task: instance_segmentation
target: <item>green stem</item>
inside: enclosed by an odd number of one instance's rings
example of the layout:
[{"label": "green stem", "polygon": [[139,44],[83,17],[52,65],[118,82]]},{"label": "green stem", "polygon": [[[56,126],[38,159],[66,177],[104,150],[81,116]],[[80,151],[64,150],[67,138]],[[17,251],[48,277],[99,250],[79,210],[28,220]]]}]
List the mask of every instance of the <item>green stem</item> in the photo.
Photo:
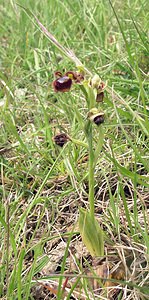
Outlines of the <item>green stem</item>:
[{"label": "green stem", "polygon": [[94,168],[95,168],[98,158],[102,149],[103,144],[104,140],[104,131],[102,123],[99,127],[98,139],[95,152],[94,157]]},{"label": "green stem", "polygon": [[80,140],[75,139],[70,137],[70,141],[75,144],[80,146],[84,146],[83,147],[88,149],[88,147],[87,143],[83,142]]},{"label": "green stem", "polygon": [[92,128],[92,124],[90,123],[88,135],[89,154],[89,198],[90,212],[92,220],[94,221],[94,190],[94,156],[93,143]]}]

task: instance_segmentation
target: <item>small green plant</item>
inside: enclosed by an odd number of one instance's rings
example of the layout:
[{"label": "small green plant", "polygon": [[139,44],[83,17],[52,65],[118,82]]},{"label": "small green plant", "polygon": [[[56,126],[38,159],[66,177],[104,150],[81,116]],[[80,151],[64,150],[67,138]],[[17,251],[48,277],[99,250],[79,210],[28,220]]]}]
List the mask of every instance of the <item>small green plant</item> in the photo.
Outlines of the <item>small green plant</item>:
[{"label": "small green plant", "polygon": [[[95,218],[94,197],[94,174],[97,158],[101,150],[103,144],[104,136],[103,132],[104,112],[102,111],[101,104],[103,100],[104,94],[104,90],[106,86],[101,80],[97,74],[92,77],[86,78],[84,69],[78,67],[78,72],[68,71],[64,76],[58,71],[54,74],[59,77],[53,81],[53,85],[55,92],[68,92],[71,88],[73,82],[78,84],[83,92],[86,100],[86,104],[88,112],[86,117],[83,119],[76,106],[76,111],[79,116],[78,121],[85,125],[83,127],[84,132],[87,142],[89,156],[88,173],[89,191],[88,195],[89,205],[89,211],[80,208],[79,225],[80,232],[82,239],[92,256],[103,256],[104,252],[103,232]],[[62,147],[69,139],[66,134],[62,133],[55,136],[54,140],[56,144]],[[94,143],[95,128],[96,126],[98,137],[98,142]]]}]

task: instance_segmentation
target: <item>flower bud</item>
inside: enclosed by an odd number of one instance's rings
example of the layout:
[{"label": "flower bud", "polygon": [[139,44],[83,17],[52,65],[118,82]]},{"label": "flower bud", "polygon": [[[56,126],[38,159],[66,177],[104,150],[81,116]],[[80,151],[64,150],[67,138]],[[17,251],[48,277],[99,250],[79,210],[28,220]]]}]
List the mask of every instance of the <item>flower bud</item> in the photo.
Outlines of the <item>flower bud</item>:
[{"label": "flower bud", "polygon": [[100,87],[101,79],[100,78],[96,73],[91,80],[91,86],[94,88],[98,89],[99,85]]},{"label": "flower bud", "polygon": [[90,110],[88,114],[88,116],[89,120],[93,122],[97,125],[98,125],[98,126],[104,122],[104,112],[100,111],[96,108],[94,108]]},{"label": "flower bud", "polygon": [[89,212],[81,208],[80,210],[79,223],[79,228],[82,239],[85,245],[92,256],[97,256],[99,257],[104,255],[104,249],[103,232],[98,223],[96,219],[93,220]]},{"label": "flower bud", "polygon": [[54,140],[55,144],[56,144],[61,147],[63,147],[65,143],[66,144],[68,142],[69,138],[65,133],[63,133],[56,135],[54,138]]}]

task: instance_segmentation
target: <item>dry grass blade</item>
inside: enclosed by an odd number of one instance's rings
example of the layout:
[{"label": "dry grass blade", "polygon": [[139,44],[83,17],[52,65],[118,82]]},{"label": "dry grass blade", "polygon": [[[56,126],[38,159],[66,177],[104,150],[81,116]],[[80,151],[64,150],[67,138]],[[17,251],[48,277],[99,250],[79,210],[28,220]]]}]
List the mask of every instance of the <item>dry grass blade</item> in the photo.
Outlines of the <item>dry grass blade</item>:
[{"label": "dry grass blade", "polygon": [[[85,69],[81,61],[77,58],[75,54],[72,50],[68,49],[60,44],[57,40],[46,28],[32,12],[28,9],[19,4],[16,5],[21,6],[19,7],[23,8],[23,9],[28,16],[32,19],[32,16],[35,19],[40,29],[43,33],[51,42],[53,44],[66,56],[76,64],[76,66],[82,66],[85,71],[90,75],[92,75],[92,74],[86,67]],[[35,25],[37,26],[36,23]]]},{"label": "dry grass blade", "polygon": [[[77,65],[75,66],[83,66],[81,62],[76,56],[73,51],[66,48],[59,43],[56,39],[45,27],[39,20],[35,15],[34,17],[40,27],[41,30],[44,34],[45,35],[49,38],[52,43],[61,51]],[[86,71],[91,74],[88,70]]]}]

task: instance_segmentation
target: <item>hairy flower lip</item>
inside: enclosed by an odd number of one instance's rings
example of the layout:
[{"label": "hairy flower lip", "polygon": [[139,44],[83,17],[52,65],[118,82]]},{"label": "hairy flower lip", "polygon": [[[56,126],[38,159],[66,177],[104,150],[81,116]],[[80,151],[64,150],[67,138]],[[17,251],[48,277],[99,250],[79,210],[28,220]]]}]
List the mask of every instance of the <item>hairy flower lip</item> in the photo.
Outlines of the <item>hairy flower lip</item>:
[{"label": "hairy flower lip", "polygon": [[104,115],[102,114],[103,115],[98,115],[94,117],[94,120],[93,120],[96,125],[98,126],[103,123],[104,123]]},{"label": "hairy flower lip", "polygon": [[100,103],[98,102],[103,102],[104,96],[104,92],[102,90],[101,92],[97,94],[96,101],[96,102]]},{"label": "hairy flower lip", "polygon": [[53,85],[55,92],[68,92],[70,89],[72,85],[72,79],[67,76],[62,76],[64,77],[59,77],[59,78],[53,81]]},{"label": "hairy flower lip", "polygon": [[66,144],[70,139],[68,135],[64,133],[59,133],[61,134],[57,134],[56,137],[55,135],[53,139],[55,143],[55,144],[61,147],[63,147],[65,143]]}]

